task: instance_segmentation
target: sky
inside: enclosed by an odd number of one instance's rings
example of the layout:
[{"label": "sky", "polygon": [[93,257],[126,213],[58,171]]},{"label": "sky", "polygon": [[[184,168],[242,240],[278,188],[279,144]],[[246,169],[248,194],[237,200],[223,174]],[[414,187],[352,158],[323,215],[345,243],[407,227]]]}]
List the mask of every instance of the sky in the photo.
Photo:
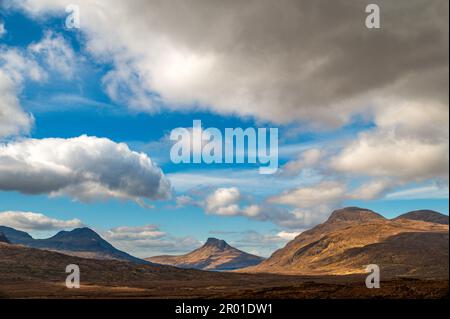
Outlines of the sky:
[{"label": "sky", "polygon": [[[303,231],[326,220],[333,210],[347,206],[357,206],[371,209],[389,218],[417,209],[432,209],[448,215],[449,112],[448,100],[448,1],[377,1],[381,14],[381,29],[367,29],[365,1],[248,1],[244,3],[212,1],[127,1],[1,0],[0,5],[0,224],[24,230],[38,238],[48,237],[60,230],[90,226],[118,248],[140,257],[185,253],[199,246],[209,237],[219,237],[246,251],[266,257]],[[191,129],[194,120],[201,120],[203,128],[216,128],[223,132],[228,128],[278,128],[279,169],[276,174],[260,175],[257,164],[245,163],[217,164],[174,163],[170,157],[172,130],[179,127]],[[80,28],[69,28],[65,21],[71,14],[65,10],[70,3],[79,7]]]}]

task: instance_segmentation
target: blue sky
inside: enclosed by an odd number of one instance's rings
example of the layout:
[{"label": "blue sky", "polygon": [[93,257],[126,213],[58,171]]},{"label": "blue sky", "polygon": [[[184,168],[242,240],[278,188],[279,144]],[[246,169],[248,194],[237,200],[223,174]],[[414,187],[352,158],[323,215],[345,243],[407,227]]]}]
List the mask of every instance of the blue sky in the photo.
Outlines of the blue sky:
[{"label": "blue sky", "polygon": [[[66,16],[62,11],[46,13],[45,5],[37,10],[13,6],[0,8],[0,21],[5,31],[0,37],[0,55],[15,50],[41,67],[46,74],[46,80],[36,80],[23,75],[15,90],[21,112],[32,114],[34,121],[27,131],[3,136],[3,144],[16,144],[26,139],[45,140],[52,137],[66,140],[84,135],[108,139],[115,143],[126,143],[132,151],[142,152],[159,166],[171,184],[171,199],[144,199],[153,206],[147,207],[132,199],[107,197],[83,199],[66,190],[53,193],[40,190],[31,195],[19,188],[2,186],[0,193],[0,212],[32,212],[42,214],[52,219],[66,221],[76,219],[98,231],[118,247],[140,256],[187,252],[211,236],[220,237],[243,249],[267,256],[297,233],[325,219],[332,210],[345,206],[357,206],[372,209],[390,218],[405,212],[418,209],[431,209],[448,214],[448,173],[439,168],[430,172],[420,167],[412,167],[418,174],[412,177],[410,171],[398,175],[389,173],[394,164],[380,162],[380,167],[353,169],[344,155],[354,151],[359,140],[383,136],[385,127],[380,115],[371,109],[375,102],[369,99],[359,101],[362,111],[348,111],[348,115],[342,123],[330,124],[329,117],[335,111],[326,109],[310,116],[302,112],[293,112],[293,121],[278,120],[275,115],[259,114],[256,107],[241,112],[240,108],[224,111],[232,97],[219,100],[199,92],[178,91],[178,83],[160,89],[151,86],[137,89],[146,91],[144,97],[153,100],[155,107],[150,110],[139,103],[129,103],[136,91],[125,81],[126,98],[116,98],[109,92],[105,79],[111,71],[116,71],[121,67],[119,54],[113,50],[109,59],[96,52],[92,40],[97,34],[88,27],[74,30],[63,27]],[[257,166],[249,164],[173,164],[169,159],[170,142],[167,137],[171,130],[178,127],[191,127],[194,119],[200,119],[205,127],[215,127],[221,130],[238,127],[279,127],[279,161],[282,173],[264,177],[258,174]],[[239,205],[239,211],[226,216],[208,210],[207,198],[214,199],[217,189],[238,189],[239,195],[230,204]],[[42,42],[50,34],[49,39],[56,39],[72,52],[72,60],[63,59],[63,72],[57,62],[59,57],[56,50],[52,66],[45,50],[28,55],[31,45]],[[139,240],[121,240],[114,236],[121,226],[134,227]],[[52,235],[57,231],[56,226],[36,228],[27,224],[23,228],[38,237]],[[147,69],[140,71],[143,64],[136,62],[132,69],[139,77],[139,84],[145,86]],[[154,225],[164,236],[150,234],[148,238],[138,228],[144,225]],[[358,188],[367,189],[372,182],[382,184],[384,188],[369,195],[358,192]],[[245,207],[256,205],[265,211],[255,217],[245,212]],[[303,152],[317,149],[318,158],[308,161]],[[280,221],[279,210],[295,219],[293,223]],[[361,152],[355,152],[355,168],[366,157],[356,158]],[[0,57],[0,66],[9,71],[6,60]],[[123,43],[122,50],[134,50],[128,43]],[[274,104],[270,112],[277,114],[276,109],[283,104]],[[183,195],[186,203],[176,202]],[[195,102],[183,97],[193,95]],[[293,172],[287,169],[292,162]],[[227,89],[232,84],[224,82]]]}]

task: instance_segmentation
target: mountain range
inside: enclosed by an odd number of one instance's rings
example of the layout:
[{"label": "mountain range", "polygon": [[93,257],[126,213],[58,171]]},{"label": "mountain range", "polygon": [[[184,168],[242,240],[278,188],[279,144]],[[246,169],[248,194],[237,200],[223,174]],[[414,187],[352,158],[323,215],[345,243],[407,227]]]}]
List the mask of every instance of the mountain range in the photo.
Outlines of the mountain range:
[{"label": "mountain range", "polygon": [[[96,260],[67,255],[56,252],[0,242],[0,298],[43,298],[47,299],[62,298],[87,298],[91,299],[106,298],[127,298],[190,299],[194,298],[247,299],[298,299],[337,298],[341,299],[356,298],[386,298],[390,299],[415,298],[448,298],[448,280],[397,278],[392,279],[382,278],[382,289],[367,289],[364,283],[366,275],[348,276],[298,276],[274,274],[252,274],[184,269],[169,266],[149,264],[139,264],[114,260]],[[81,273],[81,289],[67,289],[64,284],[67,276],[66,267],[69,263],[79,265]]]},{"label": "mountain range", "polygon": [[61,231],[49,238],[45,239],[35,239],[27,233],[10,227],[0,226],[0,234],[2,232],[9,242],[13,244],[18,244],[34,248],[48,250],[62,253],[68,255],[94,259],[112,259],[144,264],[148,264],[149,262],[132,256],[124,252],[117,249],[101,237],[94,231],[86,227],[82,228],[78,228],[71,231]]},{"label": "mountain range", "polygon": [[348,207],[333,212],[327,221],[311,229],[300,234],[283,248],[276,251],[267,259],[258,265],[241,269],[240,272],[315,275],[343,275],[363,273],[367,264],[377,264],[380,268],[383,276],[404,276],[448,278],[449,250],[449,239],[448,216],[433,211],[425,210],[410,212],[393,219],[387,219],[371,210],[354,207]]},{"label": "mountain range", "polygon": [[324,223],[302,233],[284,247],[276,251],[267,259],[244,252],[229,245],[224,240],[209,238],[203,246],[187,254],[175,256],[165,255],[139,259],[117,249],[89,228],[78,228],[71,231],[61,231],[48,239],[35,239],[27,233],[10,227],[0,226],[0,243],[8,243],[80,257],[93,259],[125,261],[140,264],[160,264],[193,269],[219,271],[234,271],[250,273],[262,273],[306,275],[347,275],[364,273],[366,264],[378,264],[384,276],[400,276],[448,278],[449,234],[449,220],[448,216],[429,210],[422,210],[410,212],[389,220],[371,210],[354,207],[349,207],[334,211]]},{"label": "mountain range", "polygon": [[228,270],[233,270],[259,264],[264,258],[244,252],[233,247],[228,244],[223,240],[212,238],[208,238],[205,244],[201,247],[187,254],[175,256],[167,255],[150,257],[145,259],[151,262],[160,264],[171,265],[182,268],[189,268],[207,270],[223,271]]}]

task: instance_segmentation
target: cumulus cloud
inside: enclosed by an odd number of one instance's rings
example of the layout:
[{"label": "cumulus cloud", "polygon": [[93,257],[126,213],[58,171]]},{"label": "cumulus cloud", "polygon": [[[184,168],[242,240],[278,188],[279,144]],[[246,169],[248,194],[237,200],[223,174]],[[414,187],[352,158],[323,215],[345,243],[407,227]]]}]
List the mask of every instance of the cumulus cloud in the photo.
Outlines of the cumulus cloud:
[{"label": "cumulus cloud", "polygon": [[[136,0],[130,5],[117,0],[82,1],[78,3],[83,9],[83,31],[87,40],[85,47],[97,60],[112,62],[113,68],[103,79],[104,88],[113,100],[126,101],[133,108],[153,112],[166,108],[178,110],[207,109],[220,114],[233,114],[276,122],[300,121],[322,128],[334,128],[349,123],[357,114],[374,121],[375,129],[361,134],[331,161],[330,167],[340,173],[373,176],[370,191],[354,193],[366,199],[384,193],[380,182],[398,184],[448,176],[448,20],[448,0],[438,0],[431,2],[422,0],[378,1],[383,16],[381,29],[369,30],[364,26],[365,4],[355,0],[319,1],[284,0],[276,5],[270,0],[251,0],[244,3],[192,0],[170,2]],[[63,13],[68,0],[27,1],[6,1],[6,6],[19,7],[32,16]],[[293,173],[315,161],[313,154],[303,157],[284,165],[285,174]],[[223,209],[224,214],[237,213],[236,206]],[[121,28],[110,28],[112,23]],[[175,12],[184,12],[182,18]]]},{"label": "cumulus cloud", "polygon": [[390,180],[386,179],[375,179],[361,185],[351,193],[347,196],[351,199],[369,200],[381,197],[383,195],[388,191],[395,186],[395,183]]},{"label": "cumulus cloud", "polygon": [[344,184],[331,181],[329,182],[323,182],[319,184],[310,186],[299,187],[292,190],[286,191],[279,195],[271,197],[268,201],[274,203],[294,206],[298,208],[308,208],[317,207],[326,203],[336,203],[342,200],[347,190]]},{"label": "cumulus cloud", "polygon": [[302,232],[294,232],[282,231],[278,233],[277,232],[277,236],[283,239],[288,240],[292,240],[300,234]]},{"label": "cumulus cloud", "polygon": [[287,162],[281,169],[282,173],[280,174],[287,176],[298,175],[302,169],[310,168],[316,166],[319,162],[323,155],[320,149],[313,148],[305,151],[300,154],[297,159]]},{"label": "cumulus cloud", "polygon": [[57,71],[69,79],[73,77],[75,71],[75,67],[77,59],[75,54],[72,48],[66,40],[59,34],[51,32],[47,32],[39,42],[33,43],[28,47],[28,51],[43,60],[46,66],[51,69]]},{"label": "cumulus cloud", "polygon": [[114,228],[107,231],[108,238],[114,240],[140,240],[160,238],[166,235],[166,233],[159,230],[158,225],[147,225],[135,227],[123,226]]},{"label": "cumulus cloud", "polygon": [[23,111],[18,100],[17,93],[18,88],[12,79],[0,68],[0,97],[1,95],[0,104],[0,138],[12,135],[17,135],[28,132],[32,126],[34,121],[33,116]]},{"label": "cumulus cloud", "polygon": [[143,258],[163,254],[174,254],[185,253],[199,247],[202,243],[191,236],[182,237],[174,236],[163,231],[156,225],[148,224],[150,225],[136,226],[123,226],[110,229],[103,234],[105,238],[119,248]]},{"label": "cumulus cloud", "polygon": [[45,81],[48,77],[47,73],[39,64],[33,56],[29,54],[26,50],[21,50],[14,48],[1,46],[0,49],[1,54],[0,57],[0,62],[1,68],[5,74],[9,76],[12,81],[18,85],[21,85],[24,79],[30,79],[34,81]]},{"label": "cumulus cloud", "polygon": [[77,219],[66,220],[62,220],[51,218],[39,213],[30,212],[12,211],[7,211],[3,212],[0,212],[0,225],[5,226],[11,227],[22,230],[29,231],[37,231],[60,230],[66,228],[73,228],[82,227],[83,223]]},{"label": "cumulus cloud", "polygon": [[385,198],[389,200],[394,200],[429,199],[449,199],[449,189],[448,185],[424,185],[426,186],[408,188],[386,194]]},{"label": "cumulus cloud", "polygon": [[251,218],[262,218],[262,210],[260,206],[253,204],[249,204],[243,207],[241,204],[246,201],[246,197],[242,195],[238,188],[234,187],[227,188],[220,188],[216,189],[213,193],[208,196],[204,202],[204,206],[206,213],[211,214],[225,216],[245,216]]},{"label": "cumulus cloud", "polygon": [[[19,49],[6,46],[0,46],[0,94],[2,97],[0,101],[0,137],[15,136],[25,134],[29,132],[34,123],[33,117],[22,109],[18,97],[22,88],[23,82],[28,79],[34,81],[46,81],[49,76],[48,71],[54,71],[69,78],[73,75],[76,60],[74,52],[65,39],[60,35],[48,31],[41,41],[33,43],[24,49]],[[40,66],[42,61],[44,61],[44,65]]]},{"label": "cumulus cloud", "polygon": [[18,50],[0,46],[0,93],[1,97],[0,104],[0,137],[4,137],[28,133],[34,122],[33,116],[24,111],[20,104],[18,96],[21,90],[21,85],[25,78],[37,81],[46,79],[46,72],[32,59],[28,57],[22,52]]},{"label": "cumulus cloud", "polygon": [[203,207],[207,214],[222,216],[241,216],[249,219],[261,221],[270,221],[280,226],[292,229],[302,229],[315,223],[322,221],[322,219],[311,218],[295,210],[291,210],[286,208],[275,205],[269,202],[257,202],[249,196],[242,194],[238,188],[234,187],[228,188],[219,188],[212,192],[205,200],[200,202],[200,206]]},{"label": "cumulus cloud", "polygon": [[412,103],[390,105],[378,113],[375,118],[376,127],[369,131],[361,133],[356,140],[350,143],[335,157],[331,161],[331,167],[341,172],[385,178],[395,178],[397,182],[421,181],[435,178],[448,180],[448,170],[449,156],[448,139],[449,135],[448,126],[448,106],[444,109],[440,105],[429,102],[428,104]]},{"label": "cumulus cloud", "polygon": [[[101,0],[97,1],[79,0],[78,4],[83,8],[83,29],[88,39],[87,48],[96,58],[110,60],[115,67],[104,79],[107,91],[112,98],[128,97],[132,106],[153,112],[164,106],[174,109],[203,108],[222,114],[235,114],[280,122],[297,120],[334,127],[348,123],[354,114],[365,112],[371,106],[379,106],[376,96],[410,100],[417,96],[426,96],[446,105],[448,80],[448,54],[447,1],[379,1],[383,16],[382,29],[369,30],[364,26],[365,4],[355,0],[311,1],[284,0],[276,4],[269,0],[252,0],[245,3],[195,0],[170,2],[137,0],[131,5],[122,1]],[[34,16],[62,13],[69,0],[26,1],[6,1]],[[110,28],[119,24],[121,28]]]},{"label": "cumulus cloud", "polygon": [[185,195],[179,195],[181,196],[177,196],[175,200],[177,209],[178,208],[184,207],[186,206],[197,205],[197,203],[191,196]]},{"label": "cumulus cloud", "polygon": [[84,135],[79,137],[66,139],[58,138],[32,139],[25,139],[0,145],[0,190],[7,191],[17,191],[29,194],[49,194],[53,196],[66,195],[78,200],[85,201],[113,198],[133,200],[145,206],[145,200],[167,199],[170,195],[170,184],[161,171],[146,154],[131,151],[125,143],[116,143],[106,138],[89,137]]},{"label": "cumulus cloud", "polygon": [[279,224],[283,226],[288,226],[293,220],[298,228],[306,228],[311,227],[326,220],[326,219],[334,209],[341,206],[347,195],[347,186],[343,183],[335,181],[325,181],[315,184],[297,187],[293,189],[282,192],[281,194],[269,197],[267,201],[272,204],[286,205],[294,208],[288,212],[293,217]]},{"label": "cumulus cloud", "polygon": [[271,255],[275,251],[283,246],[294,238],[300,233],[298,232],[277,231],[275,230],[263,233],[251,230],[247,231],[236,232],[218,231],[212,231],[211,234],[217,234],[221,236],[232,237],[232,238],[229,242],[235,247],[254,254],[267,257]]},{"label": "cumulus cloud", "polygon": [[206,198],[205,204],[206,211],[212,213],[220,215],[235,215],[239,209],[238,204],[242,197],[240,191],[235,187],[231,187],[229,188],[219,188]]}]

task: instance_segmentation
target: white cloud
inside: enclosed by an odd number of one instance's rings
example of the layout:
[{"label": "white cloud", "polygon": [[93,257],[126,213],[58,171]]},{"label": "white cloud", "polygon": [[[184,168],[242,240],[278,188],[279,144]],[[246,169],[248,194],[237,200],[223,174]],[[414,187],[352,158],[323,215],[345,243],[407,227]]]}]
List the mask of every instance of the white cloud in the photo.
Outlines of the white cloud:
[{"label": "white cloud", "polygon": [[247,231],[237,232],[217,231],[213,231],[210,233],[222,236],[233,237],[233,239],[227,241],[233,246],[248,252],[261,256],[267,257],[286,244],[293,239],[299,234],[299,232],[277,231],[276,230],[268,232],[262,233],[251,230]]},{"label": "white cloud", "polygon": [[323,155],[321,150],[313,148],[314,149],[309,149],[302,152],[298,158],[287,163],[282,167],[282,175],[292,176],[293,175],[299,175],[300,171],[304,169],[313,167],[318,164],[321,159]]},{"label": "white cloud", "polygon": [[9,76],[12,81],[18,85],[18,86],[22,84],[23,80],[28,78],[34,81],[43,81],[47,80],[48,76],[47,72],[43,69],[35,59],[35,57],[31,55],[26,51],[14,48],[1,46],[0,49],[0,65],[4,72]]},{"label": "white cloud", "polygon": [[303,184],[317,182],[321,178],[316,174],[300,174],[300,178],[296,179],[281,179],[275,174],[269,175],[263,175],[259,174],[258,170],[252,169],[199,169],[195,170],[185,170],[180,172],[168,173],[167,175],[176,191],[185,193],[194,190],[204,188],[219,188],[223,187],[227,188],[236,187],[243,190],[248,189],[252,189],[252,195],[259,196],[267,196],[274,193]]},{"label": "white cloud", "polygon": [[135,227],[123,226],[114,228],[107,231],[107,237],[112,240],[130,240],[128,241],[160,238],[166,235],[166,233],[159,230],[158,226],[149,224],[151,225],[147,225]]},{"label": "white cloud", "polygon": [[[24,80],[29,79],[33,81],[44,81],[48,79],[49,75],[47,71],[55,71],[69,78],[72,77],[76,63],[75,55],[72,49],[62,36],[48,32],[40,42],[34,43],[27,48],[23,50],[5,46],[0,46],[0,94],[2,97],[0,101],[0,137],[16,136],[28,133],[33,125],[34,121],[33,117],[22,109],[19,100],[18,96],[21,91]],[[41,59],[45,61],[45,70],[40,64]]]},{"label": "white cloud", "polygon": [[398,182],[422,181],[435,178],[448,180],[449,149],[448,144],[449,133],[448,128],[448,106],[443,107],[439,104],[426,101],[422,103],[400,103],[392,105],[388,105],[377,113],[375,119],[376,127],[368,132],[361,133],[356,140],[347,145],[337,156],[331,159],[331,167],[341,172],[370,176],[388,178],[396,178]]},{"label": "white cloud", "polygon": [[197,205],[197,202],[191,197],[187,195],[179,195],[181,196],[177,196],[175,200],[176,202],[176,207],[179,208],[192,205]]},{"label": "white cloud", "polygon": [[[277,223],[285,227],[302,229],[311,227],[326,220],[326,219],[334,209],[341,206],[347,195],[347,188],[345,184],[334,181],[324,181],[316,184],[298,187],[281,193],[281,194],[269,197],[267,202],[274,204],[288,205],[295,208],[289,211],[291,218]],[[297,227],[289,226],[291,224]]]},{"label": "white cloud", "polygon": [[66,220],[62,220],[51,218],[39,213],[30,212],[12,211],[7,211],[3,212],[0,212],[0,225],[5,226],[12,227],[20,230],[31,231],[62,230],[60,229],[82,227],[83,223],[77,219]]},{"label": "white cloud", "polygon": [[221,188],[217,189],[207,197],[205,201],[199,201],[199,206],[203,207],[207,214],[222,216],[240,216],[259,221],[270,221],[280,226],[292,229],[302,229],[307,226],[311,226],[318,219],[313,219],[308,216],[305,216],[297,211],[275,206],[270,203],[264,202],[257,203],[251,196],[244,195],[235,187],[229,188]]},{"label": "white cloud", "polygon": [[4,23],[0,21],[0,38],[2,38],[7,32],[4,26]]},{"label": "white cloud", "polygon": [[214,191],[211,195],[207,197],[205,202],[206,204],[206,211],[212,213],[223,215],[233,215],[237,213],[238,207],[236,204],[240,201],[242,197],[239,190],[235,186],[230,188],[220,188]]},{"label": "white cloud", "polygon": [[241,202],[246,201],[246,196],[243,196],[239,190],[235,187],[231,187],[229,188],[218,188],[211,194],[207,197],[204,203],[205,211],[209,214],[224,216],[245,216],[249,218],[262,218],[262,208],[258,205],[252,204],[245,206],[241,206]]},{"label": "white cloud", "polygon": [[371,181],[370,181],[361,185],[350,194],[347,196],[351,199],[369,200],[381,197],[383,194],[395,186],[395,184],[391,180],[383,179],[376,179]]},{"label": "white cloud", "polygon": [[134,255],[144,258],[157,255],[166,254],[179,254],[188,252],[200,246],[201,242],[190,236],[182,237],[174,236],[163,231],[156,225],[150,225],[136,226],[122,226],[111,229],[103,233],[104,238],[111,242],[118,248],[126,251]]},{"label": "white cloud", "polygon": [[29,132],[33,124],[34,120],[32,116],[21,109],[17,95],[17,91],[18,89],[16,85],[8,75],[0,68],[0,97],[1,95],[0,104],[0,138],[12,135],[18,135]]},{"label": "white cloud", "polygon": [[85,201],[113,198],[133,200],[145,206],[145,200],[167,199],[170,195],[170,184],[161,171],[146,154],[131,151],[125,143],[117,143],[105,138],[90,137],[84,135],[79,137],[66,139],[58,138],[34,139],[25,139],[0,145],[0,189],[4,191],[17,191],[29,194],[41,194],[46,193],[52,196],[66,195],[78,200]]},{"label": "white cloud", "polygon": [[335,169],[339,171],[379,177],[396,177],[410,181],[418,181],[429,178],[448,176],[448,144],[441,143],[437,144],[425,143],[418,140],[410,139],[401,139],[395,136],[377,133],[373,134],[362,134],[359,139],[347,147],[343,151],[338,157],[333,160],[332,164]]},{"label": "white cloud", "polygon": [[301,232],[294,232],[282,231],[278,233],[277,232],[277,236],[283,239],[288,240],[292,240],[298,236]]},{"label": "white cloud", "polygon": [[385,197],[386,199],[395,200],[400,200],[421,199],[449,199],[449,190],[448,186],[438,185],[425,185],[427,186],[409,188],[389,193]]},{"label": "white cloud", "polygon": [[75,71],[77,58],[72,48],[62,35],[51,32],[47,32],[39,42],[31,44],[28,48],[29,52],[44,61],[48,68],[57,71],[70,80],[73,76]]},{"label": "white cloud", "polygon": [[20,93],[22,84],[25,78],[37,81],[45,80],[47,76],[46,72],[31,58],[22,52],[16,49],[0,46],[0,96],[2,97],[0,100],[0,137],[4,137],[27,134],[33,125],[34,119],[32,115],[24,111],[21,106],[19,101],[18,94]]},{"label": "white cloud", "polygon": [[292,190],[286,191],[279,195],[270,198],[269,202],[286,205],[290,205],[299,208],[314,208],[326,204],[337,203],[341,201],[345,194],[347,189],[342,183],[332,182],[321,182],[320,184],[309,186],[299,187]]}]

